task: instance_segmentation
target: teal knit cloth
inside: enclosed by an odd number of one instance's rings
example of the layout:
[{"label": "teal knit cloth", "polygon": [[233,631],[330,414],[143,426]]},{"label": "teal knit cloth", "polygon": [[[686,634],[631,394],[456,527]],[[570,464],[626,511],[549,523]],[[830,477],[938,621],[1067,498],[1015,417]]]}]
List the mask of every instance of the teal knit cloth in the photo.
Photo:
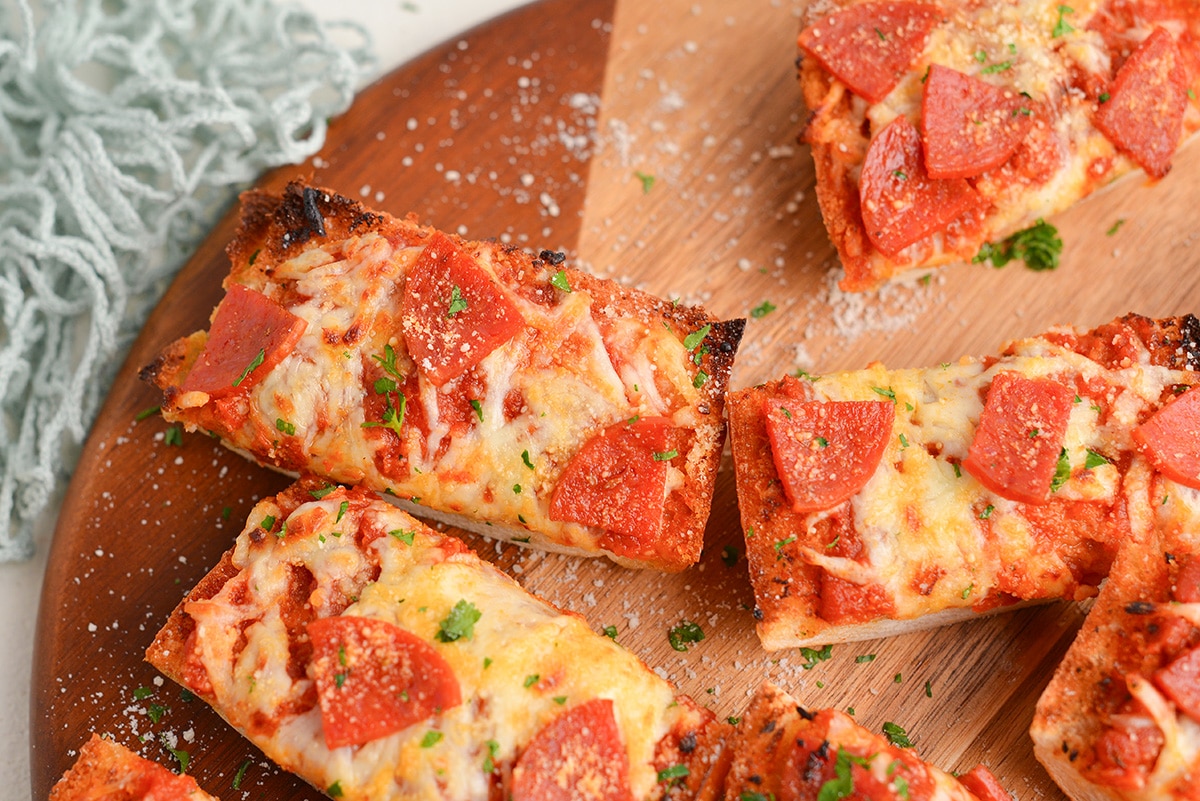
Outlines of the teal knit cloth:
[{"label": "teal knit cloth", "polygon": [[323,145],[327,118],[347,108],[369,62],[367,34],[349,26],[324,27],[307,13],[261,0],[48,0],[34,9],[27,0],[0,3],[0,560],[24,559],[33,553],[33,523],[68,475],[122,356],[169,281],[235,194],[268,167],[305,160]]}]

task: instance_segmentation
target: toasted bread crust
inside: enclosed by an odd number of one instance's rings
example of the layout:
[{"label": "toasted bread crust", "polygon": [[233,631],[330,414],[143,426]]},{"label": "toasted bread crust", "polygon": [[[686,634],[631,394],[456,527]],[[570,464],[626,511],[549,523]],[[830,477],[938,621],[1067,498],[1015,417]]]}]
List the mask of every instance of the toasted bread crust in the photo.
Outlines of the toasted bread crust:
[{"label": "toasted bread crust", "polygon": [[144,801],[148,799],[187,799],[191,801],[217,801],[214,797],[202,791],[190,776],[173,773],[161,765],[145,759],[122,745],[93,733],[90,738],[81,748],[77,760],[50,791],[48,801]]}]

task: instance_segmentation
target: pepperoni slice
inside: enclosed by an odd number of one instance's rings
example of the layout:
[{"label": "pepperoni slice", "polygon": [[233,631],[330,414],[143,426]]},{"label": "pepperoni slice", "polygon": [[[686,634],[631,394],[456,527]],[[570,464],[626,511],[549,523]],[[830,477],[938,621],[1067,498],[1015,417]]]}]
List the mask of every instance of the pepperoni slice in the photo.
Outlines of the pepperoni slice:
[{"label": "pepperoni slice", "polygon": [[895,413],[893,404],[887,401],[797,401],[789,398],[769,397],[764,402],[764,416],[772,453],[786,495],[796,512],[811,512],[831,508],[851,497],[863,487],[878,467],[890,437]]},{"label": "pepperoni slice", "polygon": [[306,326],[305,322],[262,293],[239,284],[232,284],[217,309],[203,350],[180,387],[183,392],[198,391],[205,392],[212,398],[220,398],[252,387],[294,349]]},{"label": "pepperoni slice", "polygon": [[440,386],[464,373],[523,329],[524,321],[518,309],[486,270],[441,232],[431,236],[423,252],[407,274],[401,313],[401,326],[409,352],[423,374],[436,385]]},{"label": "pepperoni slice", "polygon": [[610,426],[588,440],[567,465],[551,496],[550,519],[574,522],[615,532],[639,539],[651,537],[660,529],[665,506],[667,462],[679,455],[668,448],[671,433],[675,427],[668,418],[650,417]]},{"label": "pepperoni slice", "polygon": [[1187,78],[1181,54],[1172,36],[1163,27],[1156,27],[1119,69],[1112,84],[1107,102],[1101,103],[1094,118],[1095,125],[1116,147],[1131,157],[1151,176],[1161,179],[1168,172],[1182,133],[1182,124],[1187,104]]},{"label": "pepperoni slice", "polygon": [[921,126],[925,167],[929,176],[940,179],[968,178],[1000,166],[1014,154],[1031,125],[1032,109],[1023,96],[1010,89],[1002,88],[944,66],[934,64],[930,68],[923,93]]},{"label": "pepperoni slice", "polygon": [[1156,412],[1132,432],[1133,439],[1140,446],[1159,470],[1168,478],[1190,487],[1200,489],[1200,386],[1189,390]]},{"label": "pepperoni slice", "polygon": [[916,2],[887,2],[869,2],[851,6],[824,18],[802,31],[799,37],[799,45],[855,93],[873,103],[881,102],[892,90],[924,49],[929,33],[943,16],[936,5]]},{"label": "pepperoni slice", "polygon": [[1187,651],[1153,674],[1153,680],[1166,695],[1173,700],[1178,708],[1194,720],[1200,723],[1200,646]]},{"label": "pepperoni slice", "polygon": [[329,749],[364,743],[394,733],[461,703],[461,693],[457,679],[447,661],[427,642],[387,621],[353,616],[336,616],[313,620],[306,627],[314,649],[309,673],[315,680],[325,741]]},{"label": "pepperoni slice", "polygon": [[516,761],[512,773],[512,801],[633,801],[628,781],[628,756],[622,742],[613,711],[613,701],[606,699],[595,699],[579,705],[553,719],[534,736]]},{"label": "pepperoni slice", "polygon": [[943,230],[953,221],[983,202],[977,192],[963,179],[940,180],[929,177],[924,165],[920,133],[905,116],[900,116],[881,131],[870,144],[863,164],[860,182],[860,196],[863,220],[868,238],[882,254],[894,256],[910,245],[930,235]]},{"label": "pepperoni slice", "polygon": [[1144,711],[1135,719],[1124,717],[1114,719],[1111,726],[1103,731],[1094,744],[1095,762],[1085,768],[1087,778],[1094,783],[1120,790],[1143,790],[1148,776],[1152,771],[1164,744],[1165,739],[1161,730]]},{"label": "pepperoni slice", "polygon": [[959,782],[980,801],[1012,801],[1012,797],[1004,788],[988,768],[981,764],[958,777]]},{"label": "pepperoni slice", "polygon": [[1194,555],[1179,556],[1180,566],[1172,590],[1171,599],[1183,603],[1191,603],[1200,602],[1200,556]]},{"label": "pepperoni slice", "polygon": [[1072,390],[1053,380],[1042,378],[1029,378],[1014,372],[1001,372],[993,379],[975,435],[962,466],[992,492],[1011,500],[1032,504],[1043,504],[1048,501],[1063,443],[1074,395]]}]

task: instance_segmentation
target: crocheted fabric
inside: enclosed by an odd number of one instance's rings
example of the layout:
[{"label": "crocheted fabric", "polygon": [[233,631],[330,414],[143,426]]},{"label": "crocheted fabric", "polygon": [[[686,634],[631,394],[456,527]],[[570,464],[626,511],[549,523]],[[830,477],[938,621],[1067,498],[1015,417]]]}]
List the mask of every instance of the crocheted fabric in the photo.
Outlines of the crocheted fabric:
[{"label": "crocheted fabric", "polygon": [[0,3],[0,328],[0,560],[24,559],[33,553],[32,524],[69,473],[122,356],[167,283],[236,192],[268,167],[305,160],[323,145],[327,118],[346,108],[369,63],[367,34],[355,27],[323,27],[307,13],[258,0],[49,0],[36,9],[21,1]]}]

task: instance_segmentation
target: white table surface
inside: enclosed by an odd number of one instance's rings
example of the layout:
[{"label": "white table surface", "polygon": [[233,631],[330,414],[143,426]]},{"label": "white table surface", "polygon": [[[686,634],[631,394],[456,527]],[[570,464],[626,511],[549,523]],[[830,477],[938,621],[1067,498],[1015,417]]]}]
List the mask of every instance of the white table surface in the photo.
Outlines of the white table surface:
[{"label": "white table surface", "polygon": [[[8,790],[0,791],[0,796],[17,799],[30,787],[29,741],[29,713],[31,666],[37,604],[54,524],[54,509],[50,509],[38,526],[35,559],[24,563],[0,564],[0,638],[6,645],[0,649],[0,781]],[[429,48],[492,17],[524,4],[528,0],[341,0],[297,0],[321,19],[346,19],[358,21],[370,30],[378,60],[374,77],[405,62]]]}]

